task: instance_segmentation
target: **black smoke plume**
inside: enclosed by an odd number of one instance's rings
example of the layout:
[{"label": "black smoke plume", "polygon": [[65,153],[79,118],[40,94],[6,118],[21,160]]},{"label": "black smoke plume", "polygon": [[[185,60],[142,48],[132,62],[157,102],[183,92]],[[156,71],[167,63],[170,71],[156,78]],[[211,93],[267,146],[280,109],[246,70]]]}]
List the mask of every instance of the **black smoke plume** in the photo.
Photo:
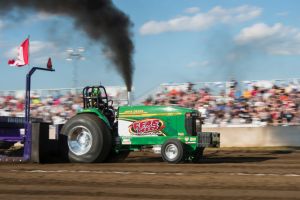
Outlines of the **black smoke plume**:
[{"label": "black smoke plume", "polygon": [[105,46],[105,48],[113,54],[109,57],[121,75],[123,77],[128,90],[131,90],[132,84],[132,78],[134,69],[132,61],[132,55],[134,51],[134,46],[131,38],[132,34],[130,30],[132,24],[128,16],[114,6],[111,0],[0,0],[0,15],[3,16],[7,15],[12,9],[27,10],[35,10],[59,15],[68,16],[74,19],[76,27],[83,30],[88,36],[90,38],[97,41],[101,41]]}]

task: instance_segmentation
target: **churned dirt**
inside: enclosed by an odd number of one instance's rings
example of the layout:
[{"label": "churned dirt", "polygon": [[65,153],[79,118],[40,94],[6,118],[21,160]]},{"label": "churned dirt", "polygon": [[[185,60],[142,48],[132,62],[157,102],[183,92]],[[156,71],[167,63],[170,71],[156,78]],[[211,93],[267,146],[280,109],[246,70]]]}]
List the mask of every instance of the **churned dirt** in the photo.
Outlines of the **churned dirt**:
[{"label": "churned dirt", "polygon": [[0,164],[0,199],[20,199],[24,200],[47,199],[62,199],[67,200],[86,199],[84,200],[95,199],[182,199],[186,200],[205,199],[215,200],[250,199],[282,199],[286,200],[293,199],[300,199],[300,148],[269,148],[255,149],[231,148],[233,149],[206,150],[204,160],[199,164],[188,163],[175,165],[164,163],[159,156],[146,153],[132,153],[128,159],[123,163],[89,164],[72,164],[68,163],[52,164],[22,164],[18,163]]}]

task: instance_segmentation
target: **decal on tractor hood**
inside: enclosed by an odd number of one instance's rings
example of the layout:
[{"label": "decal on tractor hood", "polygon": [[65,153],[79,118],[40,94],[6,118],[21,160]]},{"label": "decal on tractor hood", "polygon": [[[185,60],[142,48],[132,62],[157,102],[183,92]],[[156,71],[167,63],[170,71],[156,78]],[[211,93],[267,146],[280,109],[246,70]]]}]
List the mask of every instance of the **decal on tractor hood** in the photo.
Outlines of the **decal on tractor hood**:
[{"label": "decal on tractor hood", "polygon": [[141,136],[148,135],[154,135],[161,136],[165,134],[161,131],[165,128],[163,121],[159,119],[142,119],[144,120],[139,120],[132,123],[129,127],[129,132],[133,135]]}]

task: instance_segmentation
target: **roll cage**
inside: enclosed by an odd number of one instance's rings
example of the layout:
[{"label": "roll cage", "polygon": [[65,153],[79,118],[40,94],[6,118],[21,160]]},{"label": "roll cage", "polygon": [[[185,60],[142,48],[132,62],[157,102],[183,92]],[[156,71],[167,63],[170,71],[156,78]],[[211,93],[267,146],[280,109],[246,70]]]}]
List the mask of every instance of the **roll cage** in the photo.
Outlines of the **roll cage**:
[{"label": "roll cage", "polygon": [[109,107],[108,102],[109,104],[108,96],[105,87],[101,86],[88,86],[84,88],[82,92],[83,99],[83,103],[84,109],[91,108],[97,108],[101,110],[102,110]]}]

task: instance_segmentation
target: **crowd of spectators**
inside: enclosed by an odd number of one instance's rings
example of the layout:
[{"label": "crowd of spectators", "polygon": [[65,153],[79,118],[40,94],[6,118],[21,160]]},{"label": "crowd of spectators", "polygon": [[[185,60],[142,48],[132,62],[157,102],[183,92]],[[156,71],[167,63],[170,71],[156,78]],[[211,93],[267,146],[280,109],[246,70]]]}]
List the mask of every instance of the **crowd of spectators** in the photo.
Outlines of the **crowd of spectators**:
[{"label": "crowd of spectators", "polygon": [[[33,118],[38,118],[43,120],[43,121],[55,124],[60,124],[64,123],[78,112],[82,109],[83,105],[83,100],[81,90],[76,91],[71,89],[67,90],[62,89],[62,90],[56,89],[58,90],[43,90],[43,92],[35,91],[31,92],[30,116]],[[24,117],[25,97],[24,91],[12,91],[4,93],[5,92],[0,93],[0,116]],[[124,105],[127,101],[123,98],[127,98],[127,92],[125,87],[111,86],[106,88],[108,94],[108,98],[114,100],[114,106]]]},{"label": "crowd of spectators", "polygon": [[[62,95],[54,95],[42,96],[35,94],[31,95],[31,114],[30,112],[32,118],[40,118],[44,121],[56,124],[64,123],[68,119],[73,116],[76,112],[82,109],[82,98],[78,95],[77,97],[71,93],[67,93]],[[24,98],[18,98],[13,95],[2,95],[0,98],[0,116],[7,116],[24,117]]]},{"label": "crowd of spectators", "polygon": [[[164,86],[164,89],[148,97],[143,103],[145,105],[174,105],[192,108],[199,110],[205,119],[205,124],[220,125],[241,125],[245,124],[258,125],[287,125],[300,124],[300,84],[288,84],[279,86],[275,84],[271,86],[265,87],[253,84],[241,89],[235,81],[232,81],[230,86],[221,91],[217,94],[212,94],[211,88],[207,87],[201,87],[197,89],[194,85],[190,83],[185,87],[173,87],[169,88]],[[63,123],[77,112],[82,109],[82,99],[81,95],[75,95],[69,92],[64,94],[48,95],[44,96],[32,93],[31,98],[31,117],[44,119],[42,120],[56,124]],[[0,95],[0,116],[11,116],[24,117],[24,98],[16,96],[12,94]]]},{"label": "crowd of spectators", "polygon": [[243,89],[239,89],[237,81],[232,81],[230,86],[222,91],[217,95],[212,95],[209,88],[205,87],[204,88],[194,89],[193,84],[189,83],[186,89],[173,88],[171,89],[165,88],[153,96],[149,96],[144,102],[145,105],[175,105],[192,108],[199,110],[205,119],[205,124],[215,124],[223,126],[230,125],[239,125],[248,124],[261,126],[262,125],[291,125],[300,124],[300,113],[299,109],[300,103],[300,85],[296,84],[287,84],[283,86],[274,85],[267,87],[258,86],[254,83]]}]

